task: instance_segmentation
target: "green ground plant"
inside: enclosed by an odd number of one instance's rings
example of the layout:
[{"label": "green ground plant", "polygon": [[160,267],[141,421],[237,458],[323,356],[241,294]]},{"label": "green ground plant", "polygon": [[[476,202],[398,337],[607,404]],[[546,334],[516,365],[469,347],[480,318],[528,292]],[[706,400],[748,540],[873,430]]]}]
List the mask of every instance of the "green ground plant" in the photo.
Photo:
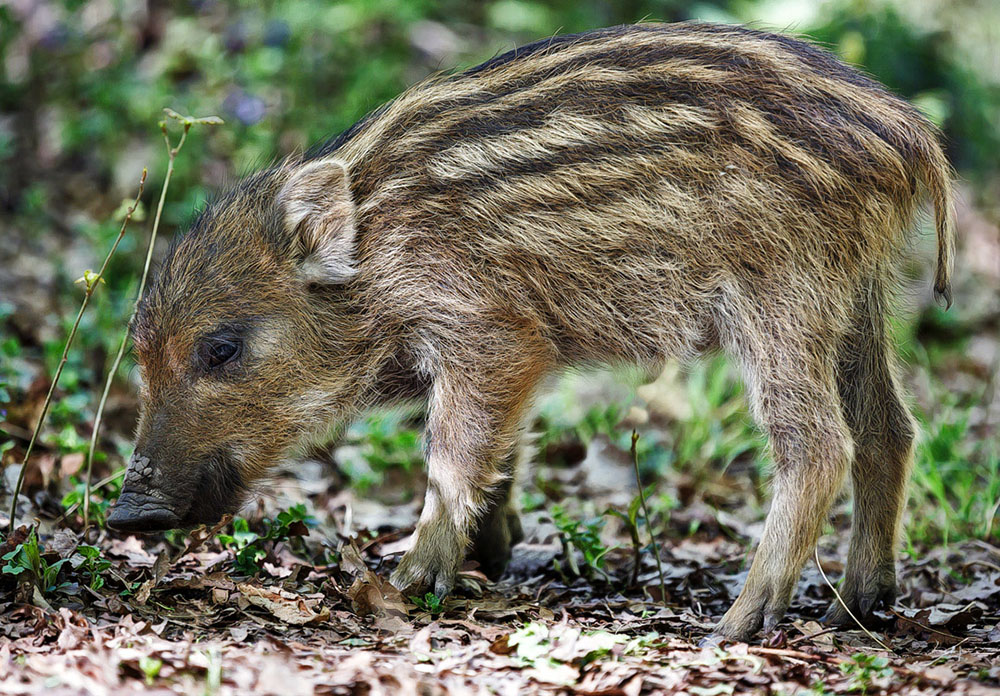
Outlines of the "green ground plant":
[{"label": "green ground plant", "polygon": [[[554,559],[558,572],[567,573],[563,568],[563,562],[570,576],[578,577],[610,579],[604,569],[604,558],[613,547],[605,546],[600,535],[606,521],[601,517],[586,519],[578,519],[571,516],[562,505],[554,505],[550,511],[552,521],[559,531],[563,549],[562,560]],[[575,557],[577,551],[582,555],[584,563],[582,568]]]},{"label": "green ground plant", "polygon": [[262,570],[262,563],[278,542],[287,542],[293,550],[303,551],[302,545],[295,542],[309,533],[309,529],[317,526],[318,522],[307,510],[306,505],[300,503],[278,513],[273,520],[265,518],[259,523],[259,531],[252,531],[248,520],[238,517],[233,519],[231,532],[218,534],[219,543],[235,552],[234,565],[235,569],[244,575],[255,576]]},{"label": "green ground plant", "polygon": [[76,552],[82,559],[77,567],[84,575],[88,580],[90,589],[97,591],[104,586],[105,582],[104,574],[111,566],[111,561],[103,557],[100,547],[83,544],[77,546]]},{"label": "green ground plant", "polygon": [[[110,510],[111,504],[119,496],[125,469],[123,468],[116,471],[109,480],[103,483],[99,490],[95,486],[90,486],[90,509],[91,521],[100,527],[104,527],[107,515]],[[88,488],[86,480],[82,480],[76,476],[70,476],[66,484],[67,490],[60,502],[66,516],[70,515],[82,506],[85,498],[88,494]]]},{"label": "green ground plant", "polygon": [[930,421],[921,422],[922,434],[916,449],[916,459],[911,482],[910,508],[912,512],[906,528],[911,543],[947,544],[969,538],[1000,539],[1000,524],[996,523],[1000,506],[1000,457],[996,443],[980,442],[969,436],[968,411],[946,406]]},{"label": "green ground plant", "polygon": [[415,606],[433,616],[440,614],[444,608],[442,599],[432,592],[428,592],[423,596],[414,596],[410,598]]},{"label": "green ground plant", "polygon": [[395,409],[367,416],[348,428],[342,441],[354,447],[342,451],[337,460],[339,468],[347,477],[351,486],[363,493],[382,483],[387,473],[394,470],[411,473],[419,470],[423,464],[422,436],[419,428],[413,426],[413,413],[406,409]]},{"label": "green ground plant", "polygon": [[841,672],[853,678],[850,688],[851,693],[860,693],[866,696],[872,688],[876,679],[885,678],[892,675],[892,671],[888,666],[890,661],[885,657],[861,653],[857,653],[852,656],[851,661],[840,663]]},{"label": "green ground plant", "polygon": [[673,437],[668,457],[670,466],[693,473],[724,470],[740,457],[750,457],[761,480],[766,476],[765,439],[753,422],[748,412],[742,384],[732,364],[722,355],[696,362],[685,374],[686,402],[690,410],[690,416],[680,421],[672,431]]},{"label": "green ground plant", "polygon": [[69,583],[65,582],[60,583],[59,578],[62,568],[69,563],[71,559],[48,560],[40,543],[36,527],[31,527],[25,540],[0,558],[4,563],[0,571],[4,575],[15,577],[18,582],[31,582],[43,596],[67,587]]}]

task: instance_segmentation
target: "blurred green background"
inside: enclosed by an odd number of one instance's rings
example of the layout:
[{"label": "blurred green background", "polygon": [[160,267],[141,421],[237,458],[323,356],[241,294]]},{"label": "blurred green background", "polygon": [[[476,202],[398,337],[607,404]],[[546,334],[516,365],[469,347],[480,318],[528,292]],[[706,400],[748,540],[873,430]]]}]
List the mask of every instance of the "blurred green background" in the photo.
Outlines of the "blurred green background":
[{"label": "blurred green background", "polygon": [[[165,105],[185,114],[222,116],[225,126],[195,131],[180,158],[164,214],[163,243],[192,217],[208,196],[244,173],[344,130],[364,114],[435,71],[463,68],[537,38],[639,20],[744,22],[810,36],[912,101],[943,130],[947,151],[962,177],[959,225],[963,238],[957,271],[957,308],[946,314],[928,303],[931,239],[926,226],[916,246],[898,334],[908,366],[905,380],[926,433],[919,449],[915,505],[929,504],[910,531],[929,540],[955,535],[995,536],[1000,484],[997,461],[998,262],[997,213],[1000,202],[1000,5],[994,0],[761,0],[596,2],[591,0],[497,0],[492,2],[407,0],[213,2],[70,1],[13,0],[0,6],[0,270],[0,391],[6,432],[4,464],[15,463],[81,297],[73,281],[87,268],[96,268],[117,232],[121,200],[132,197],[143,165],[150,168],[145,205],[152,206],[166,166],[158,123]],[[127,235],[84,321],[42,443],[60,456],[84,451],[100,383],[131,307],[149,221]],[[717,400],[698,401],[648,439],[659,448],[651,460],[719,472],[750,450],[760,455],[760,439],[731,402],[742,398],[724,361],[697,368],[694,383],[716,385]],[[616,419],[588,413],[569,418],[558,404],[542,415],[547,443],[614,430]],[[123,378],[110,407],[109,465],[126,453],[135,404]],[[719,446],[721,433],[733,441],[736,453]]]}]

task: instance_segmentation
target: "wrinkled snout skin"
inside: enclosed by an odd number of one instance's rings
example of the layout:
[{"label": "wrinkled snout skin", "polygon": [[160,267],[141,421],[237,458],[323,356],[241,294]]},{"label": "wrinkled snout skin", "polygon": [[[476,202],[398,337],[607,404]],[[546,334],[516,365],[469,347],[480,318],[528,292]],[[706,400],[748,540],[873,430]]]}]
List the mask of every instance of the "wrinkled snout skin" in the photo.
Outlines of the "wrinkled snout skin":
[{"label": "wrinkled snout skin", "polygon": [[129,461],[121,493],[108,518],[108,525],[120,531],[143,533],[215,523],[223,514],[236,512],[242,501],[244,489],[238,470],[234,464],[221,458],[210,458],[181,465],[172,465],[169,458],[161,458],[158,465],[153,465],[153,460],[136,452]]},{"label": "wrinkled snout skin", "polygon": [[183,517],[175,511],[183,509],[186,516],[189,501],[172,500],[163,492],[174,489],[164,478],[167,468],[154,468],[147,457],[134,453],[127,468],[122,491],[108,519],[109,525],[118,530],[133,532],[143,532],[174,528],[181,525]]},{"label": "wrinkled snout skin", "polygon": [[[631,363],[655,370],[669,360],[721,349],[742,369],[750,409],[768,436],[774,459],[774,499],[744,587],[715,632],[742,641],[780,622],[834,497],[851,471],[856,515],[840,596],[862,621],[896,594],[894,555],[915,429],[896,380],[887,320],[897,267],[922,190],[934,206],[938,241],[937,294],[949,299],[952,247],[950,170],[933,129],[909,104],[825,52],[787,36],[707,24],[643,24],[546,39],[466,71],[421,83],[308,156],[294,156],[243,181],[209,205],[189,232],[173,245],[131,328],[143,383],[136,449],[109,524],[125,531],[150,531],[213,521],[240,506],[273,464],[370,407],[417,399],[426,403],[427,493],[413,543],[390,578],[399,589],[447,594],[467,556],[496,578],[522,534],[510,494],[532,400],[547,375],[577,364]],[[835,607],[831,621],[848,621],[849,614]]]}]

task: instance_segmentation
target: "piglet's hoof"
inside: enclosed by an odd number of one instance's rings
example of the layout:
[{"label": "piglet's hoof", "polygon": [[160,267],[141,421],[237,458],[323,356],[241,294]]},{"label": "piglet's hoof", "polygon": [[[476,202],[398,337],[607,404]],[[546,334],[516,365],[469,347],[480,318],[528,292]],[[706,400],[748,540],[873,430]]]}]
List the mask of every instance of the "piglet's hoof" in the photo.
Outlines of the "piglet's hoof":
[{"label": "piglet's hoof", "polygon": [[497,508],[485,517],[481,522],[468,558],[477,562],[481,571],[492,581],[496,581],[502,576],[510,561],[512,554],[512,547],[523,540],[524,536],[518,515],[510,509]]},{"label": "piglet's hoof", "polygon": [[701,648],[719,647],[723,642],[730,641],[731,639],[713,632],[699,640],[697,644]]},{"label": "piglet's hoof", "polygon": [[880,588],[874,588],[868,592],[850,593],[842,593],[842,598],[846,602],[850,612],[839,601],[835,601],[821,620],[826,625],[848,628],[856,628],[858,621],[867,628],[881,628],[885,622],[873,612],[890,608],[893,604],[898,593],[896,584]]},{"label": "piglet's hoof", "polygon": [[453,588],[461,564],[464,559],[464,550],[455,537],[446,530],[434,525],[430,525],[422,529],[418,527],[417,537],[412,549],[404,555],[399,565],[390,577],[390,583],[405,595],[410,596],[432,592],[440,598],[449,594]]},{"label": "piglet's hoof", "polygon": [[452,573],[445,569],[432,569],[419,566],[416,562],[406,563],[405,556],[399,567],[390,575],[390,583],[406,596],[421,596],[427,592],[432,592],[440,598],[447,596],[454,587],[456,573]]}]

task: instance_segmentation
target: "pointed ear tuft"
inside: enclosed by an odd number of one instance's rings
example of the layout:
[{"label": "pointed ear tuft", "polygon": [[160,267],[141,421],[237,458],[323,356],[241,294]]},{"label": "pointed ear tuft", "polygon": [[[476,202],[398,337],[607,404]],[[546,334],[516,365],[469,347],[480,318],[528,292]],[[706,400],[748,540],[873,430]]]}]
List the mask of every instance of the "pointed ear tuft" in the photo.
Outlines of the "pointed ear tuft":
[{"label": "pointed ear tuft", "polygon": [[355,209],[351,196],[348,173],[344,164],[336,160],[328,159],[308,162],[292,175],[278,195],[277,204],[282,211],[287,230],[298,240],[302,254],[302,273],[311,282],[328,283],[344,283],[355,275]]}]

